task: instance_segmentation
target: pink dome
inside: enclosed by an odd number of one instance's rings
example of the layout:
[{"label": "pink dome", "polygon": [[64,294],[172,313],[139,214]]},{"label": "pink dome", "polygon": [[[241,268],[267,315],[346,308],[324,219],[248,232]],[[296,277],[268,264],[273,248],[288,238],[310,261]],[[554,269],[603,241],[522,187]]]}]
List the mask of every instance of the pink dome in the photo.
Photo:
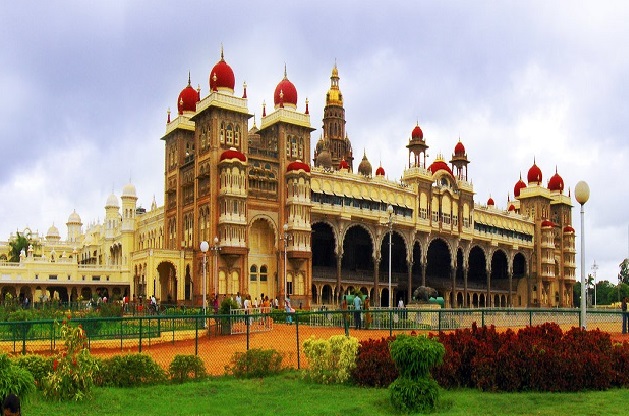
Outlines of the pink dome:
[{"label": "pink dome", "polygon": [[535,161],[533,165],[529,170],[527,175],[527,179],[529,184],[534,183],[541,184],[542,180],[542,173],[541,169],[537,166]]},{"label": "pink dome", "polygon": [[487,202],[487,206],[493,206],[495,205],[494,200],[490,197]]},{"label": "pink dome", "polygon": [[573,227],[569,225],[565,226],[563,230],[566,233],[570,233],[568,232],[574,233],[575,231]]},{"label": "pink dome", "polygon": [[210,74],[209,78],[210,90],[215,91],[221,89],[227,89],[233,92],[235,84],[235,78],[234,73],[230,66],[225,61],[223,56],[223,52],[221,49],[221,58],[216,64],[213,68]]},{"label": "pink dome", "polygon": [[462,142],[459,139],[459,142],[455,145],[454,152],[455,156],[461,156],[465,155],[465,148]]},{"label": "pink dome", "polygon": [[417,124],[413,130],[412,129],[411,138],[414,139],[418,139],[423,140],[423,132],[419,125]]},{"label": "pink dome", "polygon": [[237,159],[243,162],[246,162],[246,158],[244,154],[238,151],[235,147],[231,147],[231,148],[225,151],[221,154],[220,161],[228,160]]},{"label": "pink dome", "polygon": [[556,172],[550,179],[548,183],[548,189],[552,191],[558,191],[562,192],[564,188],[564,182],[561,176]]},{"label": "pink dome", "polygon": [[339,165],[339,169],[349,169],[349,165],[347,161],[343,158],[340,162]]},{"label": "pink dome", "polygon": [[511,211],[516,211],[516,209],[515,205],[511,204],[508,209],[508,211],[513,212]]},{"label": "pink dome", "polygon": [[434,174],[435,173],[440,170],[444,170],[448,172],[449,174],[453,176],[453,174],[449,166],[442,160],[435,160],[428,168],[429,171]]},{"label": "pink dome", "polygon": [[192,112],[196,111],[196,104],[199,100],[199,95],[198,91],[193,88],[190,83],[190,78],[189,83],[180,93],[177,100],[178,113],[181,115],[184,111],[188,112]]},{"label": "pink dome", "polygon": [[514,197],[516,198],[520,196],[521,189],[526,188],[527,185],[526,184],[520,177],[519,181],[515,184],[514,189]]},{"label": "pink dome", "polygon": [[298,96],[296,88],[292,82],[288,80],[285,69],[284,78],[277,84],[274,94],[274,100],[275,108],[279,108],[280,104],[285,105],[290,104],[296,108]]},{"label": "pink dome", "polygon": [[542,221],[541,225],[543,228],[546,227],[554,227],[557,225],[552,222],[553,221],[547,220],[543,220],[545,221]]},{"label": "pink dome", "polygon": [[294,171],[304,170],[306,172],[310,172],[310,166],[300,160],[297,160],[292,162],[287,166],[287,172]]},{"label": "pink dome", "polygon": [[385,171],[382,166],[380,166],[376,169],[375,174],[377,176],[385,176]]}]

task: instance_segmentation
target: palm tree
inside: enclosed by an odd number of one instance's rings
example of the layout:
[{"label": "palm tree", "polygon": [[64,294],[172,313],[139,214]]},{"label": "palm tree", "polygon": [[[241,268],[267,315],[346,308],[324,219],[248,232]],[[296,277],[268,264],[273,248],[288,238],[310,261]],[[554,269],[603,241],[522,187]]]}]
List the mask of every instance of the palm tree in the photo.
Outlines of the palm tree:
[{"label": "palm tree", "polygon": [[9,260],[11,262],[20,262],[20,254],[22,250],[26,251],[31,243],[32,242],[30,233],[24,234],[17,231],[17,236],[13,240],[9,241],[9,245],[11,248],[9,254],[10,255]]}]

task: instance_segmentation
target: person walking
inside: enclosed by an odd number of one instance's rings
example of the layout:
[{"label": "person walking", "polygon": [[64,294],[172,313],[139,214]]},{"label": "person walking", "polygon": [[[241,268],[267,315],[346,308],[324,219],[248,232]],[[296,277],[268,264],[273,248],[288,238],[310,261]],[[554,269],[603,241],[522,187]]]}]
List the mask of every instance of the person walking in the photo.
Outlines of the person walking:
[{"label": "person walking", "polygon": [[622,316],[622,334],[626,334],[627,333],[628,325],[628,319],[629,317],[627,311],[627,301],[628,299],[625,295],[622,300],[621,304]]},{"label": "person walking", "polygon": [[286,319],[286,323],[288,324],[292,324],[292,312],[294,312],[294,310],[291,306],[290,300],[288,296],[285,299],[285,305]]},{"label": "person walking", "polygon": [[361,324],[361,301],[360,296],[356,295],[353,302],[354,308],[354,313],[355,329],[360,329],[362,325]]}]

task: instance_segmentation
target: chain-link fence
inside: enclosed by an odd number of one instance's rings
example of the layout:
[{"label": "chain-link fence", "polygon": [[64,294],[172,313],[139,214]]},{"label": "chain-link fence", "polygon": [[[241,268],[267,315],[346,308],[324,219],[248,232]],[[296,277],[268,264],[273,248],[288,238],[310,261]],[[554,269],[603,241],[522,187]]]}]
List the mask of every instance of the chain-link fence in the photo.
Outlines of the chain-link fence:
[{"label": "chain-link fence", "polygon": [[[373,308],[367,311],[339,310],[300,311],[290,314],[280,310],[255,309],[246,314],[241,310],[232,311],[229,315],[203,315],[191,310],[184,314],[165,314],[100,318],[72,318],[71,323],[83,325],[92,353],[103,357],[127,353],[149,353],[162,367],[167,367],[177,354],[192,354],[202,356],[209,373],[222,375],[235,353],[254,348],[277,350],[285,356],[284,366],[298,368],[307,365],[301,353],[301,344],[309,337],[327,338],[333,335],[345,334],[361,339],[377,339],[404,332],[426,333],[468,328],[474,324],[516,329],[548,322],[556,323],[564,329],[581,326],[579,309],[451,309]],[[12,354],[27,353],[50,354],[64,342],[60,338],[60,327],[54,319],[22,322],[0,322],[0,351]],[[622,329],[622,311],[590,310],[587,314],[587,328],[612,333],[620,333]]]}]

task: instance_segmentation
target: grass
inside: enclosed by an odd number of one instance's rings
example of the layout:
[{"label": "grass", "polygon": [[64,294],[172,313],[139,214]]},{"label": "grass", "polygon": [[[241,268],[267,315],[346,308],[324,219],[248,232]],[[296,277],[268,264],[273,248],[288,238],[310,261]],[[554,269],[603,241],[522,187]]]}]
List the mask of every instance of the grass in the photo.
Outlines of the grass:
[{"label": "grass", "polygon": [[[22,407],[23,414],[31,416],[44,415],[49,416],[73,414],[90,416],[105,415],[228,415],[253,414],[257,416],[270,415],[344,415],[367,414],[371,416],[395,414],[389,400],[388,390],[334,385],[318,385],[301,380],[298,372],[290,371],[278,376],[261,379],[241,380],[228,377],[212,378],[201,382],[126,389],[114,388],[96,388],[91,399],[80,402],[49,402],[42,399],[39,393],[25,400]],[[485,393],[474,390],[442,391],[442,407],[434,414],[441,415],[541,415],[556,416],[627,415],[626,405],[629,401],[629,389],[615,389],[601,392],[567,393]]]}]

